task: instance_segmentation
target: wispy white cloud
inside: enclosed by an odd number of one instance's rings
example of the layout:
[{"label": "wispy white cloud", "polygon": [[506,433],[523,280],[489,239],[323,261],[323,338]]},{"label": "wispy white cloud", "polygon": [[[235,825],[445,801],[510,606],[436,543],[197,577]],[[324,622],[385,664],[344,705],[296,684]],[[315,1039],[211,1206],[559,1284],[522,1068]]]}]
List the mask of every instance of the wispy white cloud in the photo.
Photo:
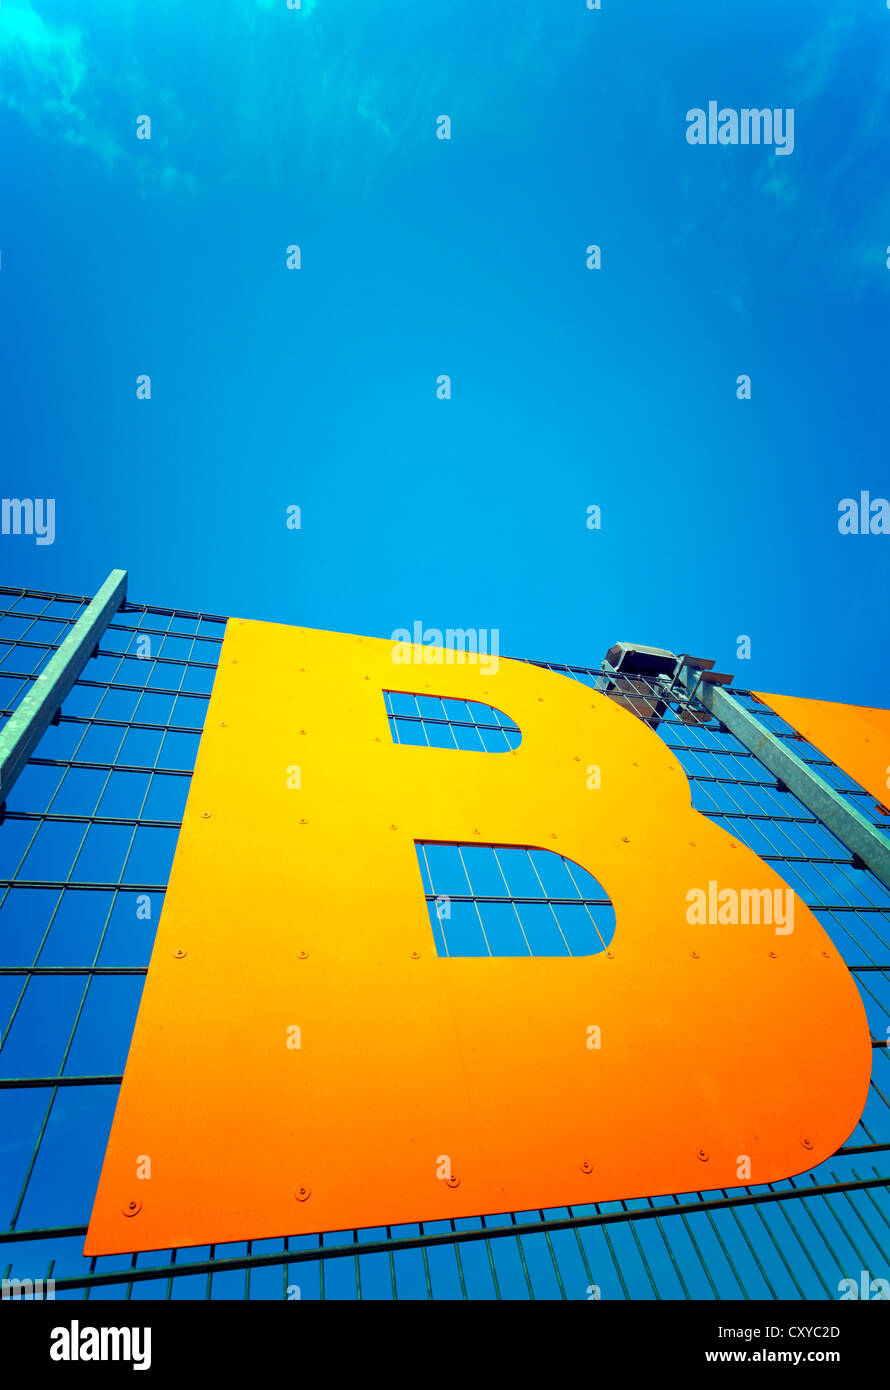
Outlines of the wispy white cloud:
[{"label": "wispy white cloud", "polygon": [[792,207],[798,201],[798,190],[792,171],[785,167],[788,159],[780,159],[774,155],[758,172],[757,184],[761,192],[772,196],[785,207]]},{"label": "wispy white cloud", "polygon": [[[456,14],[412,0],[376,0],[372,6],[352,2],[346,19],[344,9],[303,0],[302,13],[287,11],[285,0],[244,0],[243,23],[229,28],[230,49],[222,65],[231,76],[231,92],[238,111],[237,128],[252,159],[264,158],[275,175],[293,171],[293,150],[282,168],[282,128],[299,132],[298,158],[305,169],[335,185],[348,185],[354,192],[373,182],[393,159],[409,160],[434,139],[435,121],[440,114],[451,114],[461,138],[509,138],[516,126],[516,104],[527,82],[544,91],[557,85],[567,64],[577,59],[580,43],[576,28],[548,24],[538,0],[512,0],[508,25],[476,22],[472,11]],[[245,30],[257,42],[244,45]]]},{"label": "wispy white cloud", "polygon": [[63,142],[83,150],[111,168],[130,167],[135,179],[144,187],[151,183],[169,189],[192,185],[192,176],[180,174],[167,157],[163,141],[159,142],[161,157],[152,163],[135,158],[135,112],[133,148],[127,148],[102,117],[102,97],[113,92],[115,83],[126,81],[117,74],[104,73],[84,29],[73,23],[55,23],[44,18],[29,0],[6,0],[0,18],[0,104],[15,112],[27,127],[43,139]]},{"label": "wispy white cloud", "polygon": [[758,172],[755,185],[759,193],[773,199],[779,213],[797,211],[793,220],[775,220],[781,236],[794,236],[800,248],[835,247],[832,265],[825,273],[840,276],[849,287],[861,292],[876,285],[875,272],[882,262],[883,242],[875,230],[886,225],[887,196],[872,171],[885,165],[890,114],[890,56],[874,39],[876,25],[887,20],[851,12],[836,14],[820,22],[809,39],[787,59],[787,102],[796,110],[798,147],[791,159],[770,159]]},{"label": "wispy white cloud", "polygon": [[852,13],[829,16],[825,22],[791,59],[789,64],[792,77],[792,104],[804,105],[817,99],[828,88],[838,75],[844,43],[853,30],[856,15]]},{"label": "wispy white cloud", "polygon": [[123,154],[119,144],[89,113],[84,103],[83,94],[89,63],[84,33],[73,24],[53,24],[45,20],[27,0],[23,4],[6,2],[0,25],[0,103],[15,111],[31,129],[41,136],[61,140],[90,150],[111,165]]}]

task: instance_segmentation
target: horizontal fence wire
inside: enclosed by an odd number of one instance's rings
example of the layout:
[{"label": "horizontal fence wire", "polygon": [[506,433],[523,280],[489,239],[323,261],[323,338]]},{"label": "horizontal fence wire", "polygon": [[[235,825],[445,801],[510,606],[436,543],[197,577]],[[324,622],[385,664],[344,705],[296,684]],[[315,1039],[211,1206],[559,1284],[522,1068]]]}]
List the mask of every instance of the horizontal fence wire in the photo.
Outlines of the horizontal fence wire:
[{"label": "horizontal fence wire", "polygon": [[[390,1227],[87,1259],[82,1245],[172,858],[226,620],[218,615],[125,603],[9,797],[0,831],[0,1188],[0,1269],[7,1278],[54,1279],[56,1298],[431,1299],[554,1298],[833,1299],[841,1279],[887,1275],[890,1227],[887,1185],[890,983],[887,892],[793,796],[695,701],[697,723],[686,723],[682,698],[668,698],[658,732],[691,779],[694,806],[770,861],[816,915],[852,971],[865,1005],[875,1047],[868,1103],[854,1132],[833,1157],[804,1175],[776,1184]],[[91,599],[0,587],[0,720],[13,710]],[[518,746],[522,734],[505,711],[392,693],[382,696],[395,741],[496,752]],[[580,890],[517,892],[506,876],[502,893],[467,875],[466,890],[447,895],[484,919],[487,898],[515,915],[530,950],[537,944],[522,911],[574,907],[590,912],[602,945],[608,938],[608,899]],[[796,739],[795,750],[881,826],[883,810],[818,751]],[[602,669],[534,662],[564,676],[602,689]],[[425,888],[434,935],[441,892],[427,865]],[[760,717],[766,710],[735,689]]]}]

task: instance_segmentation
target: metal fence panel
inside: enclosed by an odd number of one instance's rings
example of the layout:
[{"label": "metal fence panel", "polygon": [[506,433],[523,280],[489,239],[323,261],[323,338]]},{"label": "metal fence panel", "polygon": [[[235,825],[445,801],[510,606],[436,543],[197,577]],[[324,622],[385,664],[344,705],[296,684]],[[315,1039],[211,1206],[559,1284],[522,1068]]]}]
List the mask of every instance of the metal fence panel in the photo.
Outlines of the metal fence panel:
[{"label": "metal fence panel", "polygon": [[[225,627],[224,617],[125,603],[7,798],[0,834],[0,1267],[5,1277],[53,1278],[56,1298],[273,1299],[834,1299],[842,1278],[887,1277],[890,1247],[888,1030],[890,1026],[889,891],[840,842],[713,718],[689,725],[670,708],[658,731],[690,777],[694,804],[770,862],[817,916],[852,971],[867,1010],[874,1046],[873,1074],[865,1112],[850,1139],[831,1159],[803,1175],[777,1184],[385,1228],[91,1259],[80,1254]],[[91,600],[3,587],[0,617],[0,717],[6,722]],[[513,747],[514,725],[486,708],[449,701],[436,710],[387,698],[394,738],[454,748]],[[488,950],[500,927],[485,913],[504,907],[533,953],[535,911],[542,909],[558,922],[563,943],[573,949],[559,912],[570,907],[552,887],[520,892],[509,881],[523,866],[499,864],[500,889],[487,892],[467,873],[462,899],[482,924]],[[798,737],[794,750],[887,834],[890,824],[866,792]],[[602,945],[615,925],[608,904],[585,884],[576,894]],[[594,687],[601,670],[536,662]],[[434,934],[439,887],[421,858]],[[795,736],[777,715],[770,718],[779,738]],[[764,717],[748,691],[731,691]]]}]

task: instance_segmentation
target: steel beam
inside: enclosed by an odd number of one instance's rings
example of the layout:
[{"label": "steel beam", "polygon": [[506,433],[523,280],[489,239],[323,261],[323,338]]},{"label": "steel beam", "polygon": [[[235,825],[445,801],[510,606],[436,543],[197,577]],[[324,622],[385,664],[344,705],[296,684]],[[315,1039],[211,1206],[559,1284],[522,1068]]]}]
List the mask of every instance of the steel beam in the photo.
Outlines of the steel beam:
[{"label": "steel beam", "polygon": [[833,833],[848,850],[886,886],[890,888],[890,843],[869,821],[864,815],[797,755],[722,685],[708,683],[699,670],[684,665],[680,677],[687,691],[695,691],[696,698],[805,806]]},{"label": "steel beam", "polygon": [[60,711],[62,703],[97,647],[113,616],[120,608],[126,596],[127,574],[125,570],[113,570],[101,588],[61,644],[45,668],[36,678],[0,732],[0,798],[4,801],[47,728]]}]

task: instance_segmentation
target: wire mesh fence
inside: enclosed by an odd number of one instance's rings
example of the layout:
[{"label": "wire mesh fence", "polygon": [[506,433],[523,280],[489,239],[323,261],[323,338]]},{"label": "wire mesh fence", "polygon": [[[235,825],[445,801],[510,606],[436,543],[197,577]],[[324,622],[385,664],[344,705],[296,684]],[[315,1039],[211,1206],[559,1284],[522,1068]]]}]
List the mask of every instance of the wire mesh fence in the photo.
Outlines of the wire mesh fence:
[{"label": "wire mesh fence", "polygon": [[[462,1219],[90,1259],[81,1250],[184,807],[226,619],[218,616],[125,603],[4,805],[0,844],[0,1269],[6,1278],[54,1279],[56,1298],[437,1299],[834,1299],[841,1279],[887,1275],[890,1222],[887,1182],[890,983],[889,892],[737,741],[697,706],[694,724],[670,700],[657,731],[681,762],[692,786],[693,804],[765,858],[810,907],[847,963],[863,999],[872,1033],[874,1062],[868,1101],[855,1131],[831,1159],[801,1176],[774,1184]],[[440,954],[589,953],[607,946],[615,926],[611,904],[596,879],[555,854],[559,869],[525,849],[507,857],[494,846],[452,847],[459,859],[434,861],[442,847],[417,844],[433,936]],[[2,718],[7,718],[90,600],[4,587],[0,627]],[[386,712],[396,741],[492,752],[515,748],[522,734],[507,716],[486,706],[385,692]],[[888,813],[775,715],[774,729],[885,831]],[[601,669],[534,663],[597,688]],[[442,917],[442,898],[467,917]],[[764,716],[750,691],[732,692]],[[813,1037],[814,1049],[831,1049],[831,1038]]]}]

